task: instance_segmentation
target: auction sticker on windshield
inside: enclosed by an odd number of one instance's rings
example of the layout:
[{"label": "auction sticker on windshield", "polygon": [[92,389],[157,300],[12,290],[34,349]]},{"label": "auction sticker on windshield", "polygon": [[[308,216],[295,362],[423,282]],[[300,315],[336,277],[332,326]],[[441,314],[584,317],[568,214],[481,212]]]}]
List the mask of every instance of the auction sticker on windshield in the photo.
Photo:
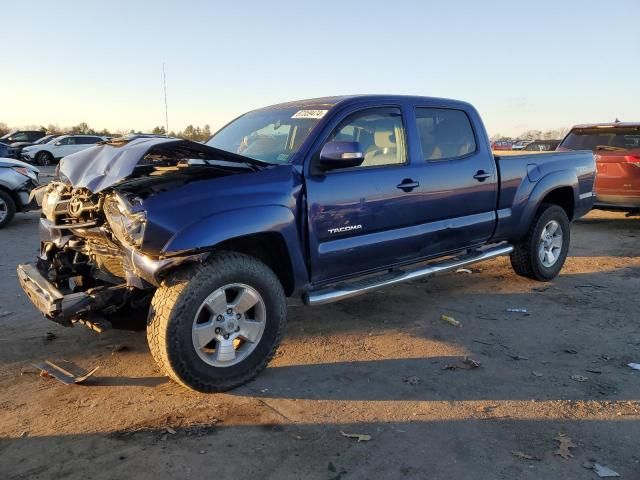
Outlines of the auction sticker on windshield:
[{"label": "auction sticker on windshield", "polygon": [[324,117],[328,110],[299,110],[290,118],[297,119],[301,118],[316,119],[320,119]]}]

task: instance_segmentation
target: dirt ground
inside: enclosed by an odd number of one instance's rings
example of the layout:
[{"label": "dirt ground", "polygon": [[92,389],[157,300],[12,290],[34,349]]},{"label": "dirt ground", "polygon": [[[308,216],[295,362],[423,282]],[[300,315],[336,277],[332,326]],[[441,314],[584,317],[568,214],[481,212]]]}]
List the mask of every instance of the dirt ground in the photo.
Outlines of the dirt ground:
[{"label": "dirt ground", "polygon": [[[547,285],[515,276],[506,257],[476,265],[470,273],[454,273],[399,286],[336,304],[312,308],[291,305],[287,335],[274,361],[256,381],[226,394],[206,395],[190,392],[161,377],[150,356],[143,332],[111,331],[99,335],[83,327],[64,328],[42,318],[21,292],[15,277],[15,263],[33,260],[37,252],[37,213],[21,215],[0,237],[0,479],[226,478],[251,479],[592,479],[598,476],[582,464],[596,461],[613,469],[626,479],[640,479],[640,373],[625,364],[640,361],[640,220],[615,213],[593,212],[573,226],[571,252],[561,276]],[[100,367],[95,377],[83,385],[66,386],[53,379],[40,378],[31,363],[65,358],[83,367]],[[572,443],[567,460],[556,454],[559,434]],[[477,369],[447,369],[448,365],[463,365],[465,355],[482,363]],[[345,437],[342,433],[370,435],[370,442]],[[454,317],[462,326],[454,327],[440,318],[444,314]],[[508,308],[527,308],[528,314],[506,312]]]}]

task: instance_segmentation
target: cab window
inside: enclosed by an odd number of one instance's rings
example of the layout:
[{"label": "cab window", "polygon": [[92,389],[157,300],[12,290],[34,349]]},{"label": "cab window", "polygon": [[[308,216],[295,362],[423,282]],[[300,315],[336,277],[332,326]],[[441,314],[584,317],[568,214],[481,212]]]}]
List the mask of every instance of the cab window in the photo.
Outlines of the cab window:
[{"label": "cab window", "polygon": [[448,160],[462,157],[476,151],[476,142],[470,120],[464,111],[453,109],[431,108],[416,108],[416,121],[422,149],[423,158],[427,161],[437,161]]},{"label": "cab window", "polygon": [[359,143],[359,149],[364,155],[364,160],[360,166],[354,168],[363,168],[379,166],[405,164],[407,156],[406,152],[405,131],[400,111],[396,108],[376,108],[354,113],[349,116],[338,125],[327,141],[351,141]]}]

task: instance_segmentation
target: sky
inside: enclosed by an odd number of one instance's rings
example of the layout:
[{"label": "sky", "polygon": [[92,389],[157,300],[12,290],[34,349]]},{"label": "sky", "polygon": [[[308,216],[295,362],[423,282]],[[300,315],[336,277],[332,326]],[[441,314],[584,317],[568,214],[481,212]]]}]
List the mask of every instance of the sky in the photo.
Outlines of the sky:
[{"label": "sky", "polygon": [[83,121],[95,128],[149,130],[164,123],[162,64],[166,71],[169,129],[179,131],[188,124],[211,125],[213,131],[247,110],[294,99],[353,93],[385,93],[436,96],[470,101],[480,111],[490,134],[515,135],[529,129],[556,129],[579,123],[620,120],[640,122],[640,0],[594,1],[590,0],[520,1],[483,0],[431,1],[324,0],[320,2],[290,1],[96,1],[0,0],[2,23],[0,41],[4,51],[0,72],[0,121],[12,126],[59,124],[66,127]]}]

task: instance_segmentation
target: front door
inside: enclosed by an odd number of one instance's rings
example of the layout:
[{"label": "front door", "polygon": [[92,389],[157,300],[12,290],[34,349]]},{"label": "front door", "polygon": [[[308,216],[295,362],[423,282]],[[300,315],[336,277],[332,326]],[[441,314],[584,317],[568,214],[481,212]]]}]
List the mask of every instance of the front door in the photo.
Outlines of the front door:
[{"label": "front door", "polygon": [[310,236],[311,278],[313,283],[320,283],[354,274],[367,272],[414,259],[418,253],[419,245],[413,231],[419,218],[417,193],[419,188],[408,160],[407,139],[404,122],[399,107],[366,108],[345,116],[332,131],[326,141],[340,140],[357,142],[365,157],[361,166],[322,172],[311,172],[306,179]]}]

